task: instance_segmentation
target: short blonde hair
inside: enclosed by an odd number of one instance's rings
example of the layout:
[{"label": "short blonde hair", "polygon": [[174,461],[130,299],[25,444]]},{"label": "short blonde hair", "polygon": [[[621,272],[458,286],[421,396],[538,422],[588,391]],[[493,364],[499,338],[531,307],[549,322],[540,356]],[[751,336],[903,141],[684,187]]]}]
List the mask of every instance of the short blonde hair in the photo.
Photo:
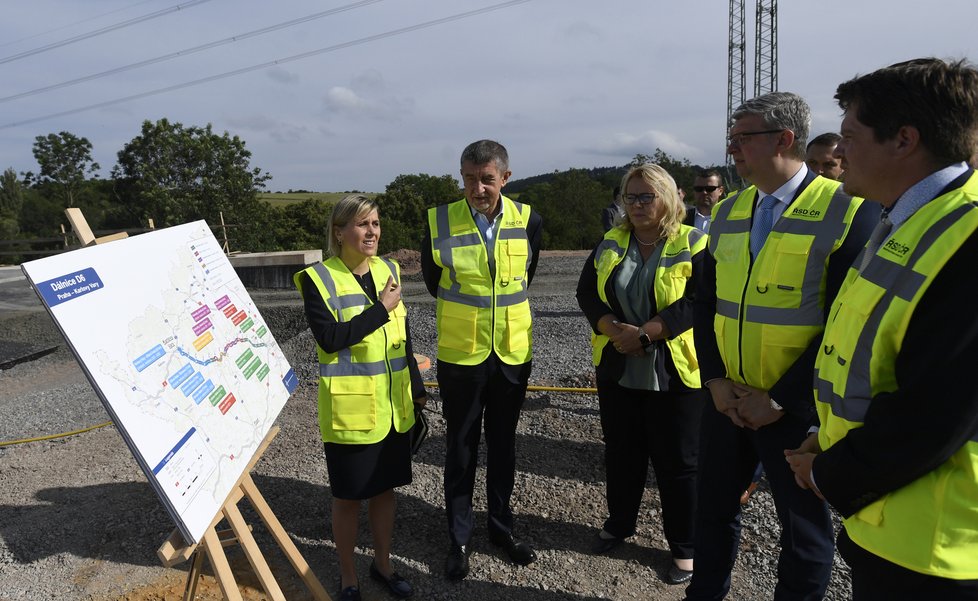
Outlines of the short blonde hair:
[{"label": "short blonde hair", "polygon": [[[647,163],[631,167],[623,177],[621,181],[622,199],[628,184],[632,179],[639,178],[652,187],[656,196],[655,202],[665,202],[666,211],[659,224],[662,234],[668,239],[672,239],[678,234],[680,227],[686,215],[686,206],[680,198],[675,181],[671,175],[660,165],[652,163]],[[633,224],[629,221],[627,210],[622,212],[621,222],[619,226],[628,231],[633,230]]]},{"label": "short blonde hair", "polygon": [[370,212],[378,209],[377,203],[363,194],[352,194],[346,196],[335,204],[331,213],[328,226],[328,244],[327,255],[332,256],[340,256],[341,245],[336,234],[336,229],[345,227],[351,220],[355,220],[370,213]]}]

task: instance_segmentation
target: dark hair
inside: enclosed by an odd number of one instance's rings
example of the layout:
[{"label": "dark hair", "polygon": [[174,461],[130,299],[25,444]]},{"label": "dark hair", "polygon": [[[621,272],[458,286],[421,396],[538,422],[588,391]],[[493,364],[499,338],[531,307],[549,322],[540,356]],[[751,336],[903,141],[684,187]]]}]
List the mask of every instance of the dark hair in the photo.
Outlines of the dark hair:
[{"label": "dark hair", "polygon": [[815,137],[808,143],[807,148],[809,149],[813,146],[836,146],[842,138],[842,136],[834,132],[826,132]]},{"label": "dark hair", "polygon": [[721,173],[716,169],[711,168],[709,169],[700,170],[696,175],[696,178],[707,179],[711,177],[716,177],[722,187],[724,181]]},{"label": "dark hair", "polygon": [[921,144],[939,165],[944,166],[971,159],[978,147],[978,70],[965,60],[948,62],[935,58],[921,58],[895,64],[855,78],[839,85],[834,98],[845,112],[854,107],[856,119],[873,130],[875,141],[880,142],[892,139],[903,126],[912,126],[919,132]]},{"label": "dark hair", "polygon": [[618,200],[621,193],[621,186],[617,184],[614,188],[613,193],[613,200],[616,201]]},{"label": "dark hair", "polygon": [[462,151],[460,163],[464,164],[467,160],[476,165],[482,165],[493,161],[501,173],[509,170],[508,163],[508,154],[504,146],[497,142],[491,140],[485,139],[470,144]]}]

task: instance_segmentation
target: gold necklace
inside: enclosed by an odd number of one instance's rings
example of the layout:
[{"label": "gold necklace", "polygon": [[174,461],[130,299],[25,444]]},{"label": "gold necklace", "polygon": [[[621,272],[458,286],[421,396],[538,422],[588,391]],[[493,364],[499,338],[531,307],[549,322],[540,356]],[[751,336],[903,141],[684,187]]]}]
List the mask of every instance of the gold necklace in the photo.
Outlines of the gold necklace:
[{"label": "gold necklace", "polygon": [[657,245],[662,238],[661,234],[658,238],[657,238],[651,242],[646,242],[641,239],[633,229],[632,233],[635,238],[641,245],[649,247],[653,247]]}]

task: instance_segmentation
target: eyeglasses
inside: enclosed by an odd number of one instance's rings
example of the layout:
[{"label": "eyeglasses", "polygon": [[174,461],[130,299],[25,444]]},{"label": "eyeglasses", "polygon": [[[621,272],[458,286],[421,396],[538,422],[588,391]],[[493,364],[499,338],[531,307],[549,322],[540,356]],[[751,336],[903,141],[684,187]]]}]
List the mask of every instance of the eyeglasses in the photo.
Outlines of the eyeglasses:
[{"label": "eyeglasses", "polygon": [[756,135],[778,133],[785,131],[784,129],[772,129],[770,130],[766,130],[745,132],[741,132],[734,134],[730,134],[727,139],[728,146],[735,146],[740,147],[752,136]]},{"label": "eyeglasses", "polygon": [[694,186],[693,188],[695,192],[701,192],[712,193],[717,190],[720,186]]},{"label": "eyeglasses", "polygon": [[627,194],[622,197],[625,204],[630,205],[638,203],[643,204],[649,204],[655,201],[657,195],[650,193],[644,193],[642,194]]}]

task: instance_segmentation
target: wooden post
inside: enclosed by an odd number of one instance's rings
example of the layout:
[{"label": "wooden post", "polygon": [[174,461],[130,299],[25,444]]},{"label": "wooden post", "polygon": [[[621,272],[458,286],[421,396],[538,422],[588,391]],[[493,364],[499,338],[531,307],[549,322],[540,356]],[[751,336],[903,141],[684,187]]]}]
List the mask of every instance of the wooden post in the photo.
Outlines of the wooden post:
[{"label": "wooden post", "polygon": [[223,211],[219,212],[223,242],[223,249],[226,255],[230,254],[227,235],[227,231],[223,215]]}]

